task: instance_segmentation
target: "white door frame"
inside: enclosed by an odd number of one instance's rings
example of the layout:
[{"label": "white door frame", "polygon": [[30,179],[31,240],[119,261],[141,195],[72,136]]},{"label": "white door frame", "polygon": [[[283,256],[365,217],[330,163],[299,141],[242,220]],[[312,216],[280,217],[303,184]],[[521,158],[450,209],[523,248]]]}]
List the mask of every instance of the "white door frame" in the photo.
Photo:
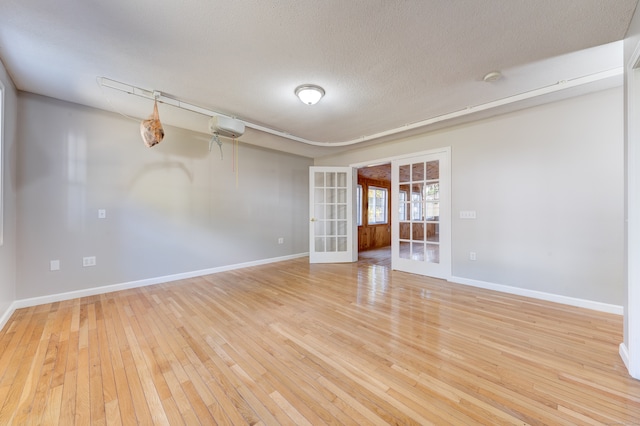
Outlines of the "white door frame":
[{"label": "white door frame", "polygon": [[[380,165],[389,163],[390,165],[395,160],[400,160],[445,152],[448,153],[449,164],[451,161],[451,147],[445,147],[400,155],[362,162],[348,164],[355,169],[361,168],[369,166]],[[452,259],[452,255],[451,232],[449,232],[449,241],[446,245],[448,252],[449,259]],[[449,280],[452,275],[451,271],[452,267],[452,262],[449,261],[448,270],[443,278]],[[448,211],[451,212],[452,191],[450,191]],[[393,243],[393,239],[398,237],[397,233],[394,234],[392,229],[392,245]],[[391,209],[391,213],[392,217],[398,214]],[[449,218],[449,224],[453,220],[451,215]],[[449,182],[451,185],[451,180],[449,177]],[[391,197],[389,197],[389,201],[391,201]]]},{"label": "white door frame", "polygon": [[626,238],[625,254],[627,294],[627,301],[624,313],[624,340],[620,345],[619,352],[631,376],[640,380],[640,125],[637,120],[627,118],[640,116],[640,43],[638,43],[625,69],[627,106],[625,152],[625,169],[626,209],[625,216]]}]

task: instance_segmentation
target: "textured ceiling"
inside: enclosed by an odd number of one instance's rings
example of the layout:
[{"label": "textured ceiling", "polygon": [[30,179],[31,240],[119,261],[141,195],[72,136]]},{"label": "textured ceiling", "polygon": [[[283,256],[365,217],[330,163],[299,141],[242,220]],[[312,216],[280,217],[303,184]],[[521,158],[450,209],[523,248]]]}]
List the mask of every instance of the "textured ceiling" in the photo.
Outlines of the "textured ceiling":
[{"label": "textured ceiling", "polygon": [[[0,4],[0,57],[18,89],[144,118],[152,111],[151,101],[98,86],[96,77],[105,77],[176,98],[222,113],[329,146],[349,145],[363,137],[556,84],[622,67],[621,44],[608,44],[623,39],[638,0],[322,0],[247,0],[225,1],[185,0],[178,2],[116,0],[104,1],[70,0],[3,0]],[[250,130],[242,140],[304,155],[320,156],[334,149],[288,140]],[[164,123],[207,132],[206,117],[161,104],[160,116]],[[304,105],[292,95],[296,86],[305,83],[319,84],[326,90],[326,96],[315,106]],[[484,83],[482,77],[492,70],[502,70],[504,78],[494,83]]]}]

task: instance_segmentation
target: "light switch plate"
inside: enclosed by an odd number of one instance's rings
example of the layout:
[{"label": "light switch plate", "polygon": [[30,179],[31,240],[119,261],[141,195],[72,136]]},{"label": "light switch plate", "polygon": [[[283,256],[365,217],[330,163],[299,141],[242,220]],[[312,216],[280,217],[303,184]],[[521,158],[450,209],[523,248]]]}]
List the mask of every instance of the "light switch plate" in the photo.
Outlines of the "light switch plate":
[{"label": "light switch plate", "polygon": [[460,219],[476,219],[476,211],[474,210],[469,210],[467,211],[460,211],[459,215]]}]

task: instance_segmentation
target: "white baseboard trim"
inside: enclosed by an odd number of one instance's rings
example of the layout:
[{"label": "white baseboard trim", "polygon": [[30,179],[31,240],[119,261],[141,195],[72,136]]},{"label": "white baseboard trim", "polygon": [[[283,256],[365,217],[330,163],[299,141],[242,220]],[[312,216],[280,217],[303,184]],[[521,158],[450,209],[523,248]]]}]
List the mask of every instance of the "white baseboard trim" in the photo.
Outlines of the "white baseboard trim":
[{"label": "white baseboard trim", "polygon": [[18,309],[67,300],[134,288],[163,283],[233,270],[279,262],[309,256],[308,252],[291,255],[236,264],[170,275],[128,282],[85,289],[19,300],[14,301],[0,317],[0,330],[4,327],[15,310]]},{"label": "white baseboard trim", "polygon": [[17,309],[15,305],[15,301],[10,304],[2,314],[0,317],[0,330],[2,330],[15,310]]},{"label": "white baseboard trim", "polygon": [[619,315],[624,315],[624,310],[623,306],[610,304],[565,296],[533,290],[526,289],[465,278],[452,276],[449,281],[465,285],[491,290],[548,301],[578,307]]},{"label": "white baseboard trim", "polygon": [[[12,303],[0,317],[0,330],[4,327],[15,310],[48,303],[53,303],[66,300],[157,284],[233,270],[279,262],[308,256],[309,252],[242,263],[158,277],[68,292],[17,300]],[[620,315],[624,314],[624,308],[621,306],[564,296],[543,292],[459,277],[453,276],[448,280],[455,283],[538,299]],[[624,346],[624,352],[628,358],[628,353]],[[622,356],[623,347],[621,343],[620,351]]]},{"label": "white baseboard trim", "polygon": [[629,353],[627,347],[624,343],[624,342],[619,345],[619,354],[628,371],[630,370],[629,367]]}]

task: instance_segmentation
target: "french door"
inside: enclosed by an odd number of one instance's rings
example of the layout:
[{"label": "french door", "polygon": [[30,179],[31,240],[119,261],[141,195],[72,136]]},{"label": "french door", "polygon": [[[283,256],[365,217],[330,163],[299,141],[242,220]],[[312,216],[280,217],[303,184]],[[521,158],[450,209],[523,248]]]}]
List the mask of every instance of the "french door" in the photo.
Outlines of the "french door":
[{"label": "french door", "polygon": [[310,263],[327,263],[356,262],[358,257],[357,244],[357,233],[355,202],[356,194],[354,190],[356,181],[356,169],[349,167],[310,167],[310,174],[309,178],[310,186],[309,196],[310,200],[310,246],[309,255]]},{"label": "french door", "polygon": [[450,179],[450,154],[448,149],[441,151],[412,157],[392,160],[392,269],[429,276],[447,279],[451,276],[451,255],[450,242],[451,238]]}]

